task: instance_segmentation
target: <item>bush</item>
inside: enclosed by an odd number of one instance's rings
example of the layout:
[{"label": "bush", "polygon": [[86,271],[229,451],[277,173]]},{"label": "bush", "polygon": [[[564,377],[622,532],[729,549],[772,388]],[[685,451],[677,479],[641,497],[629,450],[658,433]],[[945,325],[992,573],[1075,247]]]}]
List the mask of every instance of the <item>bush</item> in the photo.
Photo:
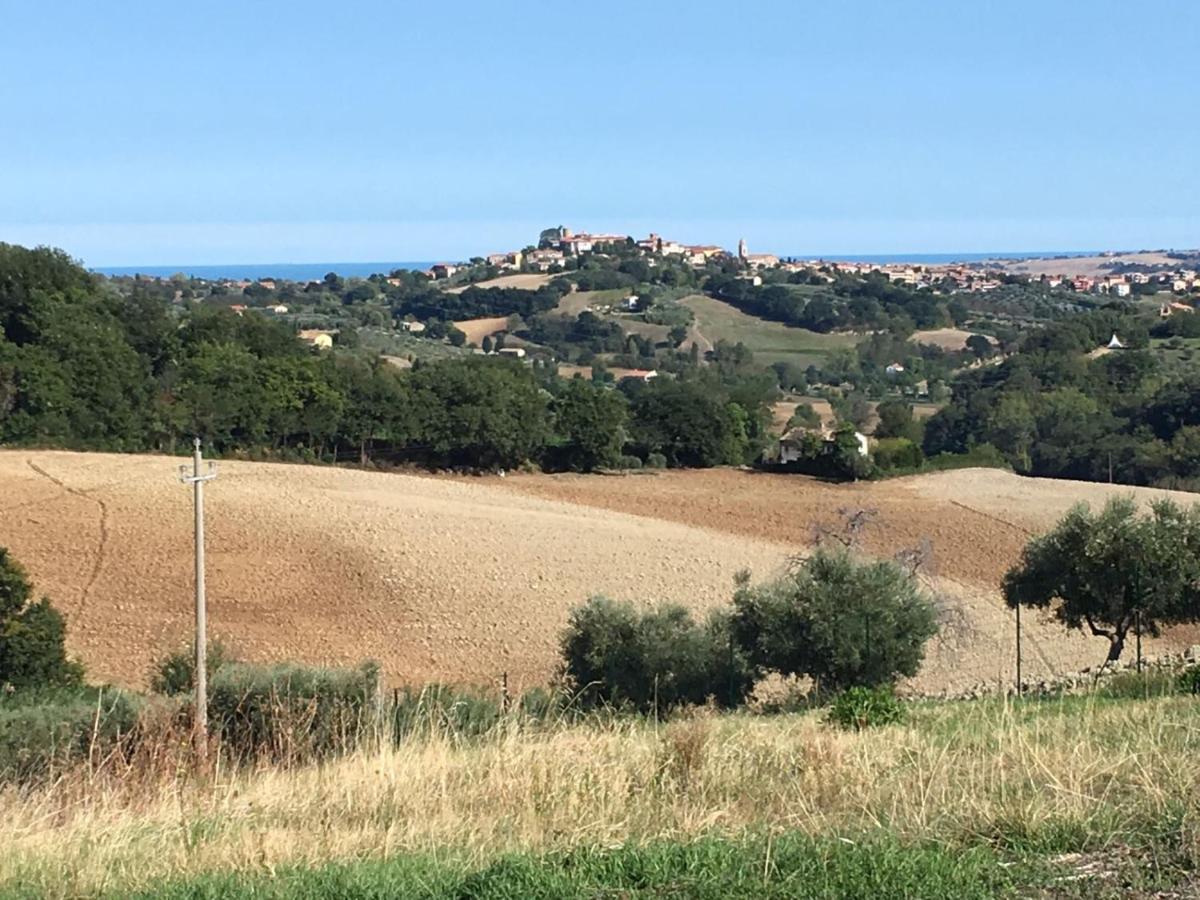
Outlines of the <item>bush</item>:
[{"label": "bush", "polygon": [[632,605],[598,597],[573,610],[561,644],[566,673],[578,693],[577,702],[582,706],[627,706],[639,711],[664,713],[687,704],[703,704],[711,698],[724,707],[741,705],[753,684],[753,673],[733,641],[727,614],[718,612],[698,624],[684,607],[672,604],[641,611]]},{"label": "bush", "polygon": [[616,466],[618,469],[631,470],[639,470],[643,468],[643,462],[639,457],[630,455],[622,455],[618,458]]},{"label": "bush", "polygon": [[1177,688],[1180,693],[1193,695],[1200,695],[1200,666],[1191,666],[1179,674],[1176,682]]},{"label": "bush", "polygon": [[55,771],[87,759],[101,760],[123,746],[123,741],[135,734],[141,704],[136,696],[114,689],[73,689],[29,692],[19,691],[0,700],[0,779],[26,781],[53,777]]},{"label": "bush", "polygon": [[434,684],[418,690],[408,689],[397,691],[394,696],[391,716],[394,741],[399,742],[413,736],[440,733],[456,736],[476,736],[489,732],[501,719],[503,714],[499,700],[476,689],[466,689]]},{"label": "bush", "polygon": [[0,547],[0,684],[18,688],[46,686],[79,686],[83,680],[83,668],[77,663],[67,659],[65,647],[65,619],[45,598],[32,603],[33,590],[24,570],[4,547]]},{"label": "bush", "polygon": [[888,725],[903,721],[906,710],[889,685],[872,688],[859,686],[848,689],[837,695],[829,707],[829,721],[844,729],[858,731],[867,728]]},{"label": "bush", "polygon": [[665,469],[667,466],[667,459],[664,454],[657,452],[652,452],[646,457],[645,466],[652,469]]},{"label": "bush", "polygon": [[874,461],[877,467],[884,470],[903,469],[919,469],[924,461],[924,455],[919,445],[906,438],[896,437],[877,440],[874,451]]},{"label": "bush", "polygon": [[781,579],[758,587],[742,586],[734,596],[733,632],[753,666],[787,675],[810,676],[823,691],[857,686],[877,686],[894,682],[898,677],[914,675],[923,659],[925,642],[937,631],[935,608],[908,574],[892,562],[859,562],[847,552],[819,551]]},{"label": "bush", "polygon": [[[150,685],[153,692],[171,696],[192,692],[194,688],[195,653],[191,648],[183,648],[173,652],[153,663],[150,674]],[[207,664],[207,675],[210,681],[225,664],[236,661],[231,653],[221,641],[217,640],[208,643],[206,656]]]},{"label": "bush", "polygon": [[327,669],[284,664],[267,667],[233,663],[222,666],[210,682],[209,711],[212,732],[219,736],[225,748],[234,755],[247,758],[263,756],[285,762],[330,756],[349,751],[378,732],[379,673],[377,665],[369,661],[356,669]]}]

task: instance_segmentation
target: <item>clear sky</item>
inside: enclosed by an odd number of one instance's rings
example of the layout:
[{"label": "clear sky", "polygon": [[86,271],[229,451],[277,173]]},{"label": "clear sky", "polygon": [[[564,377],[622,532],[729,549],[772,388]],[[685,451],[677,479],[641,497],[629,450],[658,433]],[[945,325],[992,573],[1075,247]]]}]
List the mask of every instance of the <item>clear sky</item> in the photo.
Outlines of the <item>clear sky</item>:
[{"label": "clear sky", "polygon": [[656,231],[680,240],[734,245],[744,235],[754,251],[805,254],[1186,247],[1200,246],[1200,10],[1197,1],[903,0],[546,3],[229,1],[0,2],[0,241],[58,244],[90,265],[453,259],[525,245],[545,226],[562,223],[579,230]]}]

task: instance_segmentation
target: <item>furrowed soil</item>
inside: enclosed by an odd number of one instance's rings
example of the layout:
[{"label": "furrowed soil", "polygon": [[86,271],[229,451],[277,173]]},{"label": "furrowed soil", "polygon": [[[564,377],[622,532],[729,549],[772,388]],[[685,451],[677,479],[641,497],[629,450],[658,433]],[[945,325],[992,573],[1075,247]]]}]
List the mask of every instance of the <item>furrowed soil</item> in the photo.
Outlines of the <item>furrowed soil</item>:
[{"label": "furrowed soil", "polygon": [[[493,685],[506,671],[514,688],[544,683],[556,672],[556,641],[571,608],[596,593],[640,602],[677,601],[700,612],[729,600],[735,572],[748,567],[757,580],[778,574],[792,556],[810,551],[816,526],[841,522],[844,510],[877,510],[862,536],[863,550],[884,557],[926,541],[933,550],[927,581],[956,611],[958,624],[935,642],[913,688],[933,692],[1009,677],[1012,667],[1012,618],[999,597],[998,583],[1031,534],[1048,527],[1074,502],[1133,492],[1146,501],[1165,492],[1023,478],[991,470],[964,470],[861,485],[830,485],[800,476],[770,475],[729,469],[651,473],[621,477],[520,475],[482,478],[434,477],[261,463],[222,462],[219,477],[206,487],[209,629],[245,659],[261,661],[288,659],[339,665],[377,658],[392,684],[442,681]],[[27,567],[39,594],[48,594],[68,618],[68,649],[85,663],[93,680],[142,686],[152,659],[186,642],[192,617],[192,492],[175,478],[179,458],[0,450],[0,543]],[[1026,618],[1026,671],[1034,678],[1100,662],[1104,642]],[[1147,643],[1151,653],[1195,643],[1195,632],[1181,631]]]}]

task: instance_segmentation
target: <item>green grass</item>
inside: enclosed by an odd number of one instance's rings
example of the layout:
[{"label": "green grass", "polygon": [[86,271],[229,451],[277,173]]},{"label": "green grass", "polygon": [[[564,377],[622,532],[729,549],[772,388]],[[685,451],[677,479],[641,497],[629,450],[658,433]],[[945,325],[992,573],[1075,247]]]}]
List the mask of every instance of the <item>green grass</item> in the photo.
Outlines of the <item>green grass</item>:
[{"label": "green grass", "polygon": [[794,832],[739,840],[703,839],[691,842],[631,845],[615,849],[586,848],[564,853],[506,855],[484,866],[472,866],[451,855],[407,855],[385,860],[281,870],[273,873],[218,873],[163,885],[139,897],[172,900],[245,897],[264,898],[571,898],[575,897],[784,898],[984,898],[1017,896],[1020,888],[1046,880],[1042,867],[1022,863],[1014,865],[986,846],[950,848],[933,844],[907,845],[893,838],[849,839],[813,839]]},{"label": "green grass", "polygon": [[853,347],[861,338],[855,335],[837,334],[823,334],[762,319],[743,313],[727,303],[702,295],[693,295],[682,302],[695,312],[697,329],[713,344],[722,339],[734,343],[741,342],[753,352],[757,362],[768,365],[777,361],[789,361],[803,366],[818,363],[835,350]]}]

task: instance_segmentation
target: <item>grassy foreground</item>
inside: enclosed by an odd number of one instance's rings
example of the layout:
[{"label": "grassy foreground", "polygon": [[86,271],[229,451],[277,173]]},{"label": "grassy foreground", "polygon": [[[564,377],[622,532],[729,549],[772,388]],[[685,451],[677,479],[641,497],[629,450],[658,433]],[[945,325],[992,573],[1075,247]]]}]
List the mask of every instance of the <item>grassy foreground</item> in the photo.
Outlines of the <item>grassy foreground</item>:
[{"label": "grassy foreground", "polygon": [[170,772],[80,773],[41,788],[0,792],[0,892],[15,896],[396,896],[547,897],[587,895],[873,897],[1098,896],[1152,896],[1157,886],[1188,884],[1200,855],[1200,702],[1183,697],[1140,700],[1062,699],[915,705],[908,724],[855,734],[836,731],[816,713],[775,717],[699,714],[665,724],[626,720],[538,728],[514,718],[488,737],[465,740],[441,733],[320,766],[217,772],[203,782]]}]

